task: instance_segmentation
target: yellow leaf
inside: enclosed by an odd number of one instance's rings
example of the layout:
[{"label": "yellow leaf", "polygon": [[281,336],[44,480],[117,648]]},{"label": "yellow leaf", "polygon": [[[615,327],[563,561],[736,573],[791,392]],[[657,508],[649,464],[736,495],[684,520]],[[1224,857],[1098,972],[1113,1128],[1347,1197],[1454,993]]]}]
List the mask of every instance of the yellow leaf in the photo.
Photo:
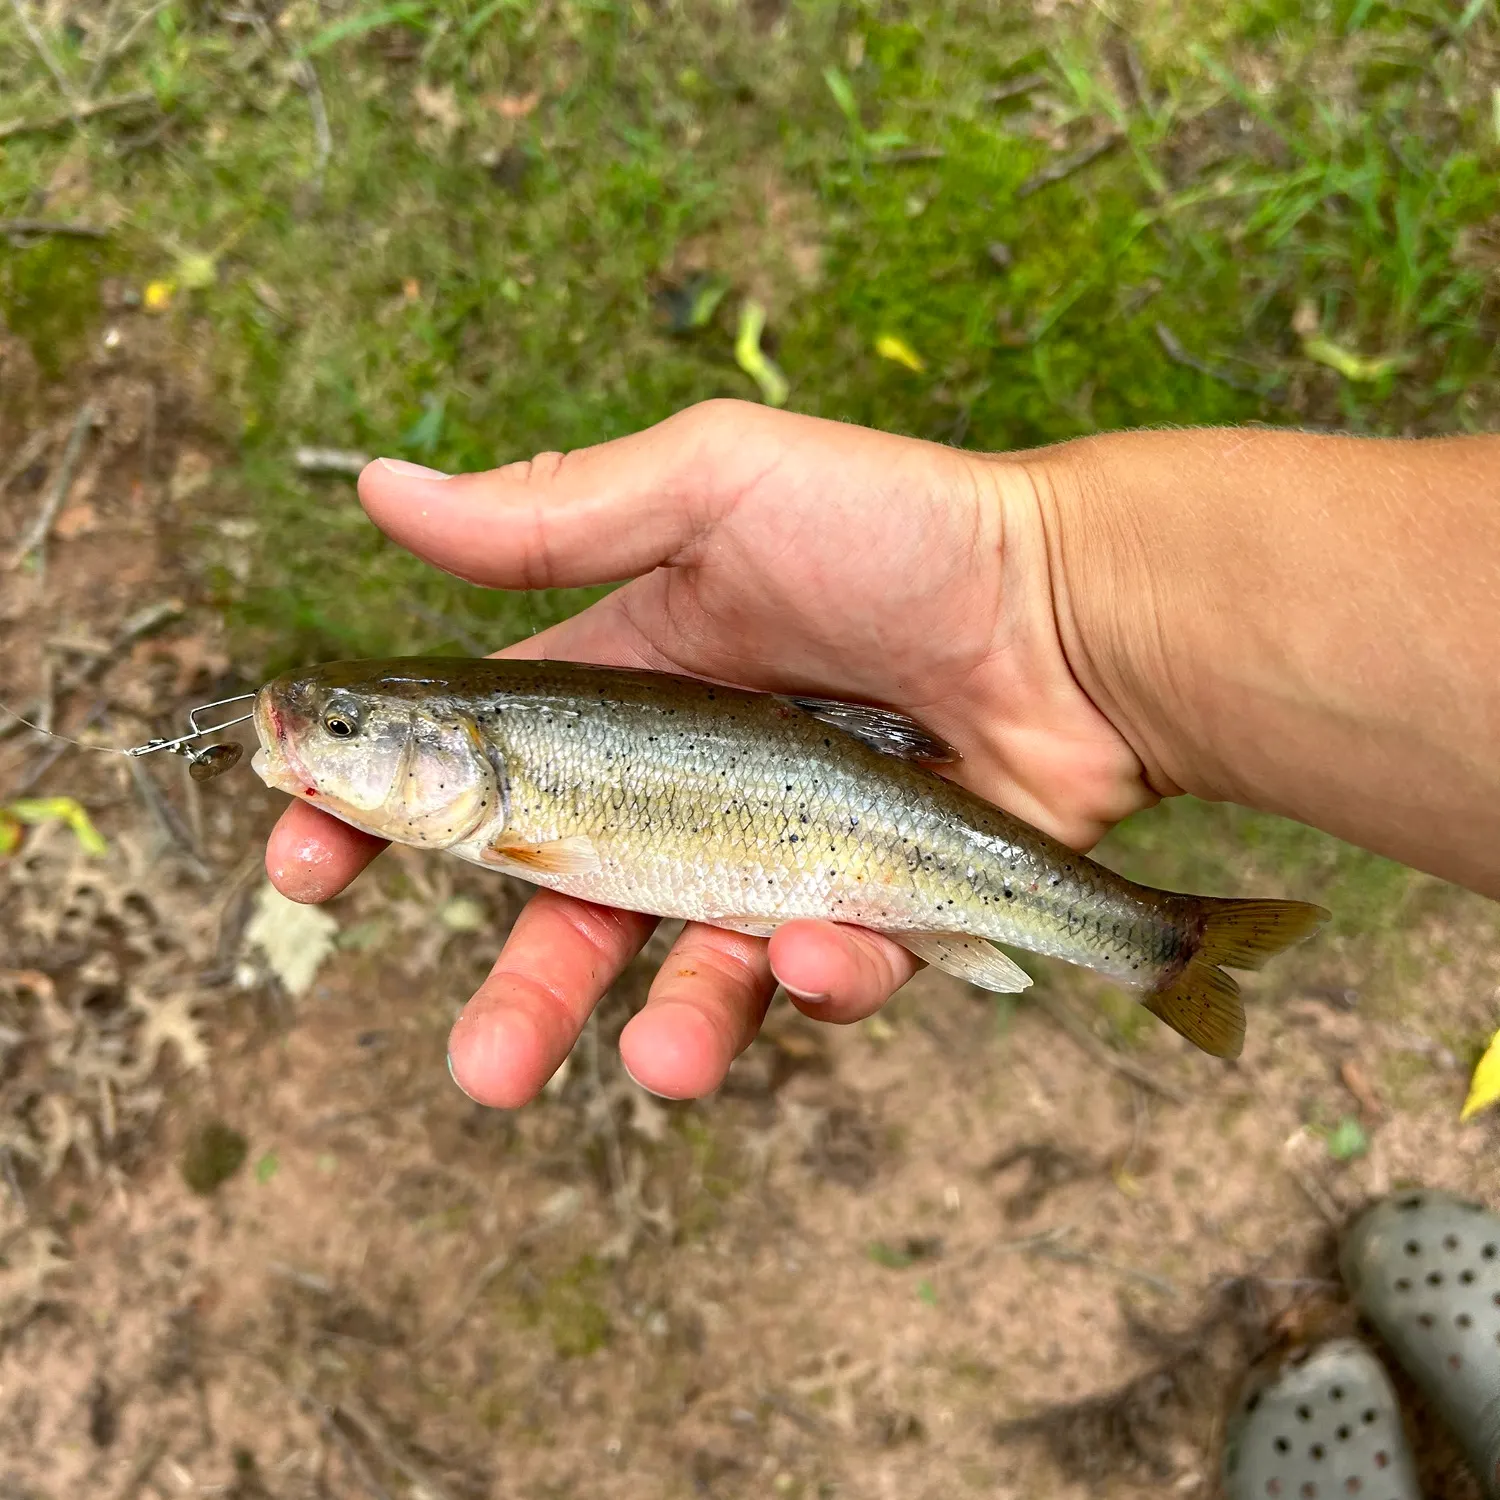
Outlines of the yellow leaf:
[{"label": "yellow leaf", "polygon": [[171,305],[175,289],[174,283],[168,280],[157,280],[149,283],[144,289],[143,300],[145,310],[152,313],[165,312]]},{"label": "yellow leaf", "polygon": [[86,853],[96,856],[104,854],[108,847],[104,838],[98,833],[81,804],[69,797],[51,797],[47,798],[17,800],[6,805],[0,812],[8,825],[37,825],[50,822],[63,822],[70,828]]},{"label": "yellow leaf", "polygon": [[914,372],[921,373],[926,369],[925,362],[906,341],[895,335],[885,334],[877,338],[874,349],[880,357],[903,365]]},{"label": "yellow leaf", "polygon": [[1466,1121],[1475,1114],[1500,1100],[1500,1030],[1491,1039],[1487,1049],[1475,1068],[1468,1096],[1461,1113],[1461,1121]]},{"label": "yellow leaf", "polygon": [[1375,382],[1387,375],[1405,369],[1412,361],[1412,356],[1404,353],[1375,357],[1365,357],[1345,348],[1324,337],[1315,335],[1304,337],[1302,346],[1304,354],[1311,359],[1335,370],[1347,381],[1362,383]]},{"label": "yellow leaf", "polygon": [[766,324],[766,311],[758,302],[746,301],[741,310],[735,345],[735,357],[739,367],[756,381],[767,404],[776,407],[784,406],[789,394],[789,385],[785,376],[773,361],[761,349],[760,340]]}]

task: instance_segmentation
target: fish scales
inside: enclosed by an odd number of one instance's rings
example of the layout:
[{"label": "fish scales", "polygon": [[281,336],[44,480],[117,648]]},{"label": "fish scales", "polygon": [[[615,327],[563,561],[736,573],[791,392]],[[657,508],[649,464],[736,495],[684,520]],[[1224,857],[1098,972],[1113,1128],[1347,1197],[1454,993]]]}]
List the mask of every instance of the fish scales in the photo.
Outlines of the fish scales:
[{"label": "fish scales", "polygon": [[[815,703],[738,690],[686,678],[554,662],[440,660],[328,665],[269,684],[256,701],[263,776],[356,825],[413,844],[428,844],[595,903],[765,932],[794,917],[828,918],[905,936],[943,934],[1005,944],[1090,967],[1126,984],[1164,994],[1218,946],[1258,962],[1308,930],[1319,910],[1296,903],[1220,901],[1151,889],[1126,880],[883,743],[880,711],[836,704],[838,728]],[[896,715],[883,716],[921,741],[926,732]],[[940,960],[964,973],[961,958],[945,951]],[[1196,992],[1198,1005],[1228,1004]]]}]

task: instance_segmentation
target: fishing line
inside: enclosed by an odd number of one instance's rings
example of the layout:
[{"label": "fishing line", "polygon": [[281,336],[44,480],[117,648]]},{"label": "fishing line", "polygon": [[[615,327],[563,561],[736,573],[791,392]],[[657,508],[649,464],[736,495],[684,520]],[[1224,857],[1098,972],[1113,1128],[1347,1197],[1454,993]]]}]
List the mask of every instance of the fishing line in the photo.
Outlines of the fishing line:
[{"label": "fishing line", "polygon": [[188,760],[190,773],[195,780],[203,781],[223,773],[238,762],[243,752],[241,746],[232,742],[191,748],[194,742],[253,719],[253,712],[247,712],[216,724],[204,725],[199,723],[199,715],[232,704],[253,700],[257,695],[251,692],[232,696],[193,708],[188,715],[189,733],[171,739],[158,737],[136,746],[125,748],[90,744],[39,725],[0,702],[0,708],[15,721],[44,736],[86,750],[135,758],[160,751],[184,755]]}]

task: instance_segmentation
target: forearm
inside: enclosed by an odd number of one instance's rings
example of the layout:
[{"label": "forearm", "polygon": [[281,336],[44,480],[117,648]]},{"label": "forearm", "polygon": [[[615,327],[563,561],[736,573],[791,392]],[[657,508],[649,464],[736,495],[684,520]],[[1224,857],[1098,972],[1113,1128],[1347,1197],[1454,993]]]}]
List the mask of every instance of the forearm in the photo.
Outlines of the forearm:
[{"label": "forearm", "polygon": [[1294,818],[1493,895],[1500,895],[1500,437],[1387,442],[1253,429],[1130,433],[1084,440],[1022,457],[1036,482],[1060,638],[1078,681],[1136,749],[1155,788],[1233,801]]}]

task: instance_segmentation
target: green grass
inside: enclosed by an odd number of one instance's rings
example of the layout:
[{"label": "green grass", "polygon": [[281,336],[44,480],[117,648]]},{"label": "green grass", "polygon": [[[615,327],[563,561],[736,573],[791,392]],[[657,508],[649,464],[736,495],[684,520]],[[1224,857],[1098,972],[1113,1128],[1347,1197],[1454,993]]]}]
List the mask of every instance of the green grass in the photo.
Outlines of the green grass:
[{"label": "green grass", "polygon": [[[357,447],[463,469],[620,435],[705,396],[756,393],[732,360],[733,321],[747,292],[765,301],[793,407],[984,448],[1031,444],[1122,425],[1282,419],[1385,432],[1477,425],[1496,409],[1495,309],[1487,297],[1500,197],[1494,100],[1484,79],[1500,45],[1489,7],[1342,0],[1138,5],[1127,33],[1065,6],[1050,23],[980,4],[749,5],[421,0],[384,6],[294,4],[262,30],[171,0],[113,63],[101,91],[151,90],[159,108],[100,117],[79,129],[16,136],[0,149],[0,215],[32,213],[39,185],[74,176],[55,211],[115,222],[107,248],[62,241],[0,250],[0,311],[57,374],[90,326],[100,274],[179,279],[214,257],[210,285],[178,292],[170,316],[187,358],[209,361],[243,506],[266,540],[248,586],[221,579],[226,606],[269,665],[315,653],[414,649],[457,640],[432,615],[498,643],[576,608],[575,596],[505,599],[435,578],[370,535],[345,486],[304,481],[287,461],[298,440]],[[58,110],[58,88],[8,15],[0,24],[0,95],[14,118]],[[661,329],[652,295],[684,269],[702,265],[732,283],[714,321],[688,338]],[[1360,383],[1305,355],[1292,323],[1301,306],[1336,347],[1403,367]],[[1123,133],[1114,155],[1025,198],[1017,190],[1038,169],[1110,129]],[[92,20],[46,36],[62,70],[81,87],[101,48],[102,4]],[[322,172],[300,60],[318,69],[334,147]],[[897,333],[927,362],[918,375],[873,353],[880,333]],[[1169,358],[1157,325],[1232,383]],[[990,90],[1036,72],[1043,86],[997,104]]]},{"label": "green grass", "polygon": [[[149,90],[156,104],[0,144],[0,213],[108,221],[110,241],[0,245],[0,314],[58,377],[97,330],[102,279],[181,282],[166,318],[183,364],[208,369],[237,505],[255,528],[248,581],[216,580],[244,655],[269,669],[306,657],[500,644],[565,615],[588,595],[493,595],[435,575],[376,536],[344,482],[308,481],[290,465],[292,446],[308,441],[470,468],[622,435],[707,396],[757,394],[732,357],[735,320],[747,296],[769,308],[771,352],[791,380],[791,407],[984,449],[1036,444],[1111,427],[1258,420],[1392,433],[1461,430],[1491,421],[1500,405],[1494,287],[1500,258],[1500,26],[1490,5],[1370,0],[1140,0],[1117,28],[1092,7],[1059,6],[1051,20],[987,4],[572,0],[409,0],[393,5],[292,3],[271,27],[230,22],[210,8],[169,0],[110,67],[100,91]],[[1225,861],[1305,870],[1307,887],[1356,920],[1405,900],[1407,873],[1271,821],[1185,804],[1134,822],[1110,846],[1136,874],[1207,890],[1224,881]],[[60,109],[58,87],[7,11],[0,12],[0,91],[6,117],[42,118]],[[659,295],[694,269],[724,277],[730,289],[707,326],[682,336],[663,326]],[[46,40],[75,87],[98,65],[104,4]],[[1035,173],[1111,131],[1118,148],[1063,181],[1024,194]],[[316,68],[333,147],[322,167],[303,65]],[[926,362],[919,374],[874,353],[881,334],[903,338]],[[995,91],[1036,74],[1040,85],[997,101]]]}]

